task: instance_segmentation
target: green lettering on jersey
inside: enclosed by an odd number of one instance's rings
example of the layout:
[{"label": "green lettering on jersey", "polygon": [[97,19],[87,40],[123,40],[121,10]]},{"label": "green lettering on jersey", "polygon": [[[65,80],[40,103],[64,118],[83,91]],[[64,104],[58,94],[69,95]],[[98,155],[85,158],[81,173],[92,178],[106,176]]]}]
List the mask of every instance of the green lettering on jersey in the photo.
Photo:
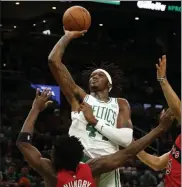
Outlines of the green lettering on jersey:
[{"label": "green lettering on jersey", "polygon": [[102,140],[108,141],[109,140],[105,137],[91,125],[89,123],[86,128],[86,129],[89,133],[89,137],[95,137],[97,132],[98,133],[101,135],[102,135]]},{"label": "green lettering on jersey", "polygon": [[89,131],[89,137],[95,137],[96,135],[97,130],[92,126],[93,125],[88,124],[86,130]]},{"label": "green lettering on jersey", "polygon": [[[114,126],[116,121],[116,112],[112,109],[105,107],[98,106],[94,105],[92,105],[92,108],[94,116],[98,119],[101,119],[106,121],[106,125],[110,126],[110,125]],[[88,124],[86,129],[89,133],[89,137],[93,137],[94,138],[98,132],[101,136],[102,135],[102,140],[108,141],[109,140],[105,137],[93,127],[92,125]]]},{"label": "green lettering on jersey", "polygon": [[93,112],[94,116],[98,119],[101,119],[107,121],[107,123],[112,125],[113,126],[115,125],[116,119],[116,112],[112,109],[110,109],[106,107],[96,106],[92,106],[93,110]]}]

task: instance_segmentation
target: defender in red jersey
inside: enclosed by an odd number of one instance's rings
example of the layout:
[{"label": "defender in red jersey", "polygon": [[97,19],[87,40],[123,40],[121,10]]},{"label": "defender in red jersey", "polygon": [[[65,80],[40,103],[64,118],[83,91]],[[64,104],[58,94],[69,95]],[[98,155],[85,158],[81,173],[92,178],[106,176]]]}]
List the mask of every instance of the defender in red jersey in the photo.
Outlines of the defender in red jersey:
[{"label": "defender in red jersey", "polygon": [[165,187],[180,187],[181,185],[181,133],[177,138],[174,145],[173,146],[171,151],[169,155],[167,169],[166,167],[165,183]]},{"label": "defender in red jersey", "polygon": [[87,187],[94,187],[96,186],[92,176],[92,172],[88,164],[80,163],[77,168],[76,171],[77,172],[69,171],[68,171],[64,169],[58,172],[57,178],[58,180],[56,187],[69,187],[71,186],[78,187],[82,186]]},{"label": "defender in red jersey", "polygon": [[[181,133],[177,138],[170,152],[166,153],[163,155],[159,157],[152,155],[149,154],[144,151],[142,151],[137,155],[140,160],[156,171],[166,169],[165,180],[164,178],[165,183],[165,187],[180,187],[181,185]],[[156,64],[157,70],[157,80],[159,81],[165,97],[169,107],[172,111],[175,117],[178,121],[180,124],[181,122],[181,102],[180,100],[168,82],[166,78],[166,55],[162,56],[162,59],[159,59],[159,64],[160,65]]]},{"label": "defender in red jersey", "polygon": [[[104,156],[98,158],[92,159],[86,164],[81,164],[80,161],[83,156],[83,147],[80,141],[75,137],[71,137],[68,135],[59,137],[55,140],[52,151],[51,156],[51,160],[42,157],[40,152],[33,146],[31,144],[32,137],[32,133],[34,128],[34,124],[39,113],[45,109],[49,103],[48,99],[50,95],[50,91],[46,89],[40,95],[39,90],[37,90],[36,97],[34,101],[31,109],[17,140],[17,145],[20,150],[31,167],[35,169],[43,178],[45,182],[45,187],[68,187],[72,186],[77,187],[96,187],[95,181],[99,179],[100,175],[106,172],[109,172],[121,166],[129,159],[135,156],[138,152],[142,150],[146,147],[156,138],[162,133],[166,131],[171,125],[172,121],[172,114],[171,110],[169,110],[161,116],[159,125],[147,135],[140,139],[131,143],[128,147],[110,155]],[[91,106],[86,105],[82,105],[82,110],[87,121],[93,118],[93,114]]]}]

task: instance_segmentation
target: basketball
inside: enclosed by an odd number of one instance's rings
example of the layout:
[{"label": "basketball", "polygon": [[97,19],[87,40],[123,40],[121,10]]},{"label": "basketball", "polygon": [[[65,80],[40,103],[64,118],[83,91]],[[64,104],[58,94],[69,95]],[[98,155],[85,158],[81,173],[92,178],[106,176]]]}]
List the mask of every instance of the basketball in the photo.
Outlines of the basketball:
[{"label": "basketball", "polygon": [[73,31],[77,31],[88,30],[91,24],[91,17],[89,12],[84,8],[80,6],[74,6],[66,10],[63,16],[63,23],[65,30]]}]

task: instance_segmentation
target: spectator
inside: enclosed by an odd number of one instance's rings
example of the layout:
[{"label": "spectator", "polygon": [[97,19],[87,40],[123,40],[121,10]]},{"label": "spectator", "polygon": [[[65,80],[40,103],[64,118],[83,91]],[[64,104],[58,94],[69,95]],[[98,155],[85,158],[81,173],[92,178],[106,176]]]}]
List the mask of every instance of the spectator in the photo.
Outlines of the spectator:
[{"label": "spectator", "polygon": [[18,186],[17,181],[18,177],[17,179],[17,173],[15,169],[15,164],[14,166],[13,164],[9,166],[5,172],[3,176],[3,181],[5,185],[5,186],[9,187],[13,186],[11,187],[15,187]]},{"label": "spectator", "polygon": [[143,174],[140,178],[140,187],[156,187],[157,185],[157,180],[155,176],[150,172],[152,171],[146,170],[144,174],[144,176]]},{"label": "spectator", "polygon": [[7,153],[9,154],[6,154],[5,159],[5,163],[8,167],[12,162],[12,158],[11,154]]},{"label": "spectator", "polygon": [[18,175],[19,179],[19,185],[23,187],[30,187],[33,182],[33,178],[29,173],[29,168],[25,166],[24,165],[21,169],[21,173]]}]

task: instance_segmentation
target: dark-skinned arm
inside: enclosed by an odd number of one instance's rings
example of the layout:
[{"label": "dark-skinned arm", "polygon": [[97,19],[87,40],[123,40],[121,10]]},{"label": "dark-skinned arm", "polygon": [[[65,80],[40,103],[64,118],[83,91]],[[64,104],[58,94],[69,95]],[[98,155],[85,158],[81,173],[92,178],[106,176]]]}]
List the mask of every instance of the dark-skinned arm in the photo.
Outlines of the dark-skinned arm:
[{"label": "dark-skinned arm", "polygon": [[34,127],[35,122],[40,112],[41,111],[45,108],[46,108],[49,103],[52,103],[48,101],[47,100],[50,95],[48,95],[48,90],[43,91],[41,95],[42,96],[39,96],[39,92],[37,89],[36,97],[33,103],[32,108],[29,113],[25,121],[18,138],[16,144],[18,148],[21,152],[26,160],[32,168],[33,168],[43,177],[49,177],[50,175],[50,171],[53,172],[53,169],[51,168],[51,164],[50,160],[47,159],[42,157],[41,153],[32,145],[30,141],[24,141],[26,140],[19,137],[23,136],[21,135],[24,134],[24,135],[28,134],[27,136],[27,140],[29,140],[32,135],[33,135]]},{"label": "dark-skinned arm", "polygon": [[100,175],[100,174],[112,171],[113,170],[117,169],[117,168],[122,166],[127,160],[132,158],[133,157],[138,153],[144,149],[150,144],[151,144],[154,139],[155,139],[167,130],[171,125],[173,120],[172,119],[172,114],[171,110],[168,109],[163,115],[161,118],[159,126],[158,126],[154,129],[151,132],[140,139],[131,143],[128,147],[119,151],[114,154],[109,155],[94,159],[87,163],[90,165],[94,176]]},{"label": "dark-skinned arm", "polygon": [[85,97],[86,93],[76,84],[71,75],[66,67],[62,62],[62,57],[63,59],[64,52],[67,46],[73,39],[81,36],[83,32],[75,32],[77,31],[70,32],[66,31],[64,36],[58,41],[50,53],[48,59],[49,66],[52,73],[57,82],[60,85],[61,89],[61,90],[69,103],[72,107],[73,111],[78,105],[78,103],[76,97],[75,99],[75,95],[79,95],[82,99]]}]

